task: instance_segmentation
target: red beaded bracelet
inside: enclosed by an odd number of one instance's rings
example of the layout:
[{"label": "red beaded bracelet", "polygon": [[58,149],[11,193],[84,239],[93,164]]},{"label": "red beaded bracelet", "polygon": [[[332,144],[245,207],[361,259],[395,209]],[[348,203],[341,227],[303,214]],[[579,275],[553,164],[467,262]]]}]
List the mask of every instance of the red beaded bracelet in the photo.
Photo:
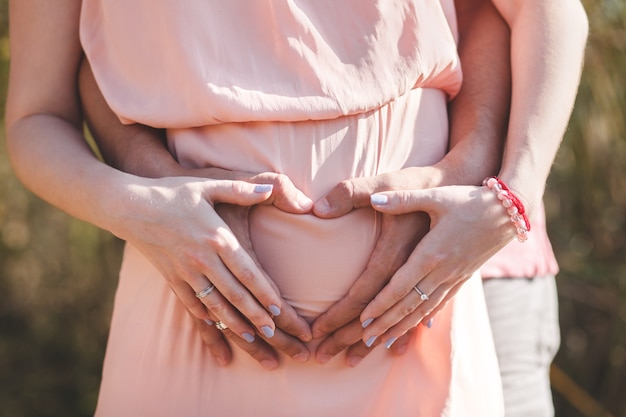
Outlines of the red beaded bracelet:
[{"label": "red beaded bracelet", "polygon": [[517,239],[521,242],[528,240],[528,234],[531,228],[529,220],[526,214],[524,205],[519,199],[506,185],[503,181],[496,177],[488,177],[483,182],[483,186],[487,187],[496,193],[497,197],[505,208],[510,216],[511,221],[515,226],[517,233]]}]

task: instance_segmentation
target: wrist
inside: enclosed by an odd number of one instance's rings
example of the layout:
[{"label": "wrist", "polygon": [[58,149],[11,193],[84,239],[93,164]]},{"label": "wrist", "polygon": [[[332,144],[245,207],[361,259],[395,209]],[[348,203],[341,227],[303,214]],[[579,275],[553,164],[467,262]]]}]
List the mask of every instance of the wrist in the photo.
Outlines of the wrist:
[{"label": "wrist", "polygon": [[517,239],[521,242],[528,240],[528,234],[531,229],[531,224],[527,213],[527,209],[522,200],[509,187],[504,181],[497,177],[488,177],[483,181],[483,185],[489,189],[495,194],[509,217],[512,224],[516,231]]},{"label": "wrist", "polygon": [[532,220],[537,210],[541,205],[544,193],[546,180],[542,178],[538,178],[534,176],[516,174],[512,175],[504,172],[497,177],[505,182],[512,191],[526,207],[527,216]]},{"label": "wrist", "polygon": [[[146,207],[156,208],[157,203],[149,197],[151,192],[153,179],[137,176],[119,171],[117,173],[109,176],[108,180],[104,183],[102,192],[98,194],[104,197],[95,204],[97,208],[96,216],[98,220],[98,226],[108,231],[117,237],[123,240],[128,240],[130,236],[131,225],[128,221],[139,216],[137,214],[145,214]],[[147,206],[143,203],[147,201],[150,203]]]},{"label": "wrist", "polygon": [[479,161],[473,161],[472,158],[462,158],[464,159],[446,157],[432,167],[433,171],[437,172],[435,179],[439,181],[435,186],[466,185],[480,185],[485,177],[490,176],[495,174],[495,169],[491,168],[490,164],[484,164]]}]

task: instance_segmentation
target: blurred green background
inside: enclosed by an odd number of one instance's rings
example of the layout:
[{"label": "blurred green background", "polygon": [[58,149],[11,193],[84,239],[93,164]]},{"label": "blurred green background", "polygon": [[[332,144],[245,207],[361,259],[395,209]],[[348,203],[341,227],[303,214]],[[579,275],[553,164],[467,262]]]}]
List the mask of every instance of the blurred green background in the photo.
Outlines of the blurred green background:
[{"label": "blurred green background", "polygon": [[[558,278],[562,343],[551,374],[558,417],[626,417],[626,141],[625,134],[626,2],[622,0],[585,0],[591,28],[585,68],[577,102],[565,139],[551,174],[545,199],[550,234],[562,270]],[[0,416],[88,416],[93,414],[122,244],[111,235],[67,216],[42,202],[23,188],[13,176],[5,153],[4,128],[0,125],[0,316]],[[9,53],[7,34],[8,25],[6,0],[0,0],[0,111],[4,112]]]}]

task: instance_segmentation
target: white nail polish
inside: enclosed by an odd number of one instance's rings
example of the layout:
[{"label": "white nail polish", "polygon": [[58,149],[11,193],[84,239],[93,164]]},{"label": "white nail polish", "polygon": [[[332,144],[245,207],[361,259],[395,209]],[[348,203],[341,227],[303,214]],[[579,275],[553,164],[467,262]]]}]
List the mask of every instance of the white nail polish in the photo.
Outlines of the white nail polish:
[{"label": "white nail polish", "polygon": [[378,336],[371,336],[365,343],[368,348],[372,346],[375,341],[377,337]]},{"label": "white nail polish", "polygon": [[273,187],[273,185],[271,184],[259,184],[255,186],[254,191],[254,192],[259,193],[263,193],[267,192],[272,191]]},{"label": "white nail polish", "polygon": [[388,203],[388,196],[379,194],[374,194],[370,196],[370,200],[372,205],[384,205]]},{"label": "white nail polish", "polygon": [[389,349],[397,339],[396,337],[391,337],[384,344],[387,349]]},{"label": "white nail polish", "polygon": [[366,320],[362,323],[362,328],[366,328],[367,327],[372,323],[374,319],[372,318],[370,318]]},{"label": "white nail polish", "polygon": [[268,309],[273,316],[279,316],[281,313],[281,311],[279,307],[275,305],[270,305]]},{"label": "white nail polish", "polygon": [[262,326],[261,329],[264,335],[268,338],[270,338],[274,336],[274,331],[271,327],[267,326]]}]

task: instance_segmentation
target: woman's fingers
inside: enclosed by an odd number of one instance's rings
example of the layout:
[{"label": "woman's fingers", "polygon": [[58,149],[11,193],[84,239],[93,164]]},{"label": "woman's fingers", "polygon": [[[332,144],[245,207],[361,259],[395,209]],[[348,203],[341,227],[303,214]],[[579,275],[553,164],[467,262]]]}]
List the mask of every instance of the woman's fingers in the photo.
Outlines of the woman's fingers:
[{"label": "woman's fingers", "polygon": [[267,173],[262,173],[254,176],[251,181],[257,183],[273,184],[273,192],[267,202],[272,204],[282,211],[297,214],[301,214],[308,213],[311,209],[313,205],[313,201],[295,186],[291,180],[285,174]]},{"label": "woman's fingers", "polygon": [[317,216],[323,218],[332,218],[341,216],[356,208],[366,207],[370,206],[370,195],[381,191],[411,189],[419,189],[423,188],[425,183],[433,176],[432,170],[427,167],[409,167],[398,171],[380,174],[375,176],[355,178],[346,180],[339,183],[326,195],[315,203],[313,207],[313,213]]},{"label": "woman's fingers", "polygon": [[356,208],[366,207],[370,205],[369,198],[372,193],[382,190],[387,190],[386,181],[392,174],[383,174],[376,176],[356,178],[343,181],[336,185],[329,193],[319,200],[313,206],[313,213],[317,216],[323,218],[332,218],[339,217],[346,214]]},{"label": "woman's fingers", "polygon": [[[200,254],[197,260],[198,268],[208,280],[200,277],[189,283],[195,292],[201,291],[212,283],[219,290],[214,297],[208,296],[201,300],[212,313],[221,320],[228,320],[228,325],[239,335],[247,337],[251,330],[240,320],[230,321],[237,317],[234,311],[239,310],[260,332],[268,337],[273,335],[275,328],[271,315],[280,315],[282,300],[254,259],[245,250],[223,220],[215,214],[214,231],[204,238],[208,254]],[[271,195],[272,185],[257,185],[239,181],[207,181],[203,184],[203,196],[210,203],[223,202],[242,205],[255,204],[265,200]]]},{"label": "woman's fingers", "polygon": [[[396,337],[404,331],[436,312],[481,265],[514,237],[515,231],[493,194],[483,187],[460,186],[414,191],[386,192],[372,195],[372,201],[375,208],[386,213],[400,213],[416,210],[426,211],[431,219],[431,230],[419,243],[405,265],[393,276],[389,283],[363,311],[361,318],[364,328],[363,341],[367,344],[380,337]],[[390,335],[385,334],[389,329],[396,329]],[[425,296],[418,293],[416,286]]]},{"label": "woman's fingers", "polygon": [[[279,364],[278,356],[273,348],[260,338],[255,338],[251,341],[247,341],[242,339],[220,321],[196,321],[199,330],[204,331],[205,336],[203,340],[208,346],[214,356],[217,354],[221,355],[223,351],[222,343],[227,346],[228,346],[227,340],[235,344],[268,370],[272,370],[277,368]],[[221,362],[222,357],[215,357],[222,366],[228,365],[230,360],[224,364]],[[219,337],[221,343],[216,341]]]},{"label": "woman's fingers", "polygon": [[311,209],[313,205],[313,201],[295,186],[287,175],[270,172],[259,173],[257,174],[241,171],[235,171],[214,167],[192,169],[189,173],[191,176],[208,178],[212,179],[244,181],[255,184],[270,184],[273,188],[271,196],[262,203],[267,204],[272,204],[279,209],[290,213],[301,214],[308,213]]},{"label": "woman's fingers", "polygon": [[310,353],[306,345],[296,338],[278,329],[271,338],[261,335],[250,334],[242,338],[236,329],[226,324],[226,320],[232,323],[239,322],[240,318],[217,319],[213,314],[209,314],[210,319],[203,320],[191,315],[203,341],[221,366],[227,366],[232,361],[232,353],[226,340],[234,343],[267,369],[271,370],[276,368],[279,364],[277,349],[298,362],[305,362],[310,358]]},{"label": "woman's fingers", "polygon": [[[227,204],[221,204],[215,208],[221,218],[228,224],[242,247],[245,251],[255,263],[275,292],[280,296],[280,292],[275,284],[262,268],[258,260],[250,239],[248,216],[248,207],[239,206]],[[296,337],[305,342],[311,340],[311,330],[309,324],[301,317],[296,312],[288,303],[281,301],[281,309],[272,308],[270,312],[274,317],[274,322],[276,326],[281,328],[281,330]]]},{"label": "woman's fingers", "polygon": [[248,206],[261,203],[267,200],[272,194],[273,188],[273,184],[254,184],[243,181],[215,180],[202,181],[202,194],[205,199],[213,205],[217,203],[229,203],[244,206]]},{"label": "woman's fingers", "polygon": [[451,287],[447,285],[439,287],[425,302],[418,293],[419,301],[413,294],[409,294],[401,303],[399,303],[374,322],[371,329],[372,335],[366,334],[368,329],[365,330],[363,340],[367,340],[366,345],[370,342],[374,341],[382,343],[389,348],[396,344],[397,340],[417,326],[421,325],[427,328],[431,328],[434,324],[434,318],[437,313],[446,306],[469,277],[465,277],[454,281]]}]

